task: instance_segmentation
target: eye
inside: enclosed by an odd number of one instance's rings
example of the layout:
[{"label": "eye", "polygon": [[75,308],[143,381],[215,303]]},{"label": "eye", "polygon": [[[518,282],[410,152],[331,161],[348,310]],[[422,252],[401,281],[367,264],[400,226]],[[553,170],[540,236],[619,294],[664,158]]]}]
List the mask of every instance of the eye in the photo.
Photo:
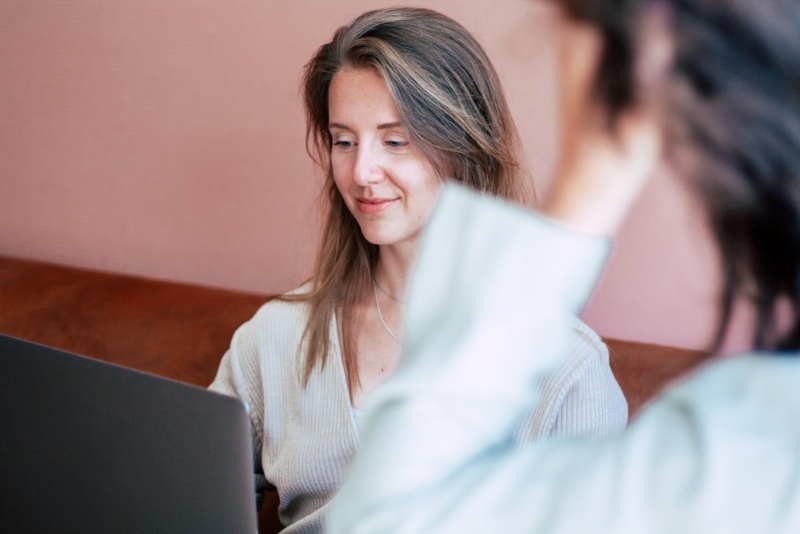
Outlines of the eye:
[{"label": "eye", "polygon": [[409,144],[408,141],[400,140],[388,140],[384,142],[388,146],[392,148],[401,148],[406,146]]},{"label": "eye", "polygon": [[341,140],[334,142],[333,145],[336,146],[343,148],[349,148],[353,146],[354,144],[353,142],[346,140]]}]

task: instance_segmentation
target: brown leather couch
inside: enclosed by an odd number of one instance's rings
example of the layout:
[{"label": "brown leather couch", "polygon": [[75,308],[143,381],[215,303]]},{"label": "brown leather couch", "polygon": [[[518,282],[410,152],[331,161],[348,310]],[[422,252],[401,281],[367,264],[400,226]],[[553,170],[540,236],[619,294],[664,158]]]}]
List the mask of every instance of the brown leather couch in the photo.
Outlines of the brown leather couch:
[{"label": "brown leather couch", "polygon": [[[13,336],[205,387],[212,381],[221,358],[236,328],[253,315],[267,297],[262,296],[76,269],[0,257],[0,333]],[[642,406],[668,383],[680,377],[704,361],[707,355],[701,352],[605,338],[610,352],[612,369],[628,400],[631,417],[635,416]],[[278,532],[281,528],[277,515],[277,494],[269,493],[259,516],[259,532],[266,533]]]}]

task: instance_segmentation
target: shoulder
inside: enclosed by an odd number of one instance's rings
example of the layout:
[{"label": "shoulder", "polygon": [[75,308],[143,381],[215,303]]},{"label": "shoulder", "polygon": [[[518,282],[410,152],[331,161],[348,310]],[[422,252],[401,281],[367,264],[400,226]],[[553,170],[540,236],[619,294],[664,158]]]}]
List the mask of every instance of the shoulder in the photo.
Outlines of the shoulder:
[{"label": "shoulder", "polygon": [[313,288],[313,281],[308,281],[302,285],[288,292],[283,294],[282,296],[300,296],[309,294]]},{"label": "shoulder", "polygon": [[800,381],[800,355],[783,353],[757,353],[743,355],[715,357],[688,378],[668,389],[664,397],[680,402],[692,399],[691,404],[712,405],[719,402],[726,405],[734,405],[740,401],[756,399],[772,399],[776,405],[793,406],[792,410],[800,409],[800,396],[797,392],[797,385]]},{"label": "shoulder", "polygon": [[569,344],[569,349],[567,353],[567,357],[563,360],[562,365],[577,370],[582,367],[593,365],[598,365],[607,366],[609,362],[609,356],[607,347],[600,337],[591,328],[576,317],[574,317],[571,324]]},{"label": "shoulder", "polygon": [[231,346],[232,352],[261,359],[275,355],[281,357],[290,352],[294,355],[298,348],[309,317],[310,307],[309,301],[295,298],[306,293],[310,290],[310,284],[306,284],[294,290],[278,297],[273,298],[261,306],[252,318],[240,326],[234,334]]},{"label": "shoulder", "polygon": [[[796,385],[800,382],[800,357],[781,354],[714,357],[712,361],[686,379],[667,388],[662,395],[644,408],[632,425],[627,437],[653,443],[653,435],[672,440],[673,458],[677,451],[686,454],[696,450],[706,464],[705,472],[727,473],[735,471],[739,480],[759,480],[765,476],[773,476],[775,487],[788,480],[784,476],[788,471],[773,466],[796,465],[800,438],[800,393]],[[771,487],[759,482],[754,487]],[[660,452],[667,450],[661,442]],[[663,464],[669,457],[660,459]]]},{"label": "shoulder", "polygon": [[307,283],[285,294],[272,298],[262,306],[248,323],[254,328],[285,329],[300,326],[305,327],[310,311],[309,301],[301,298],[310,292],[312,283]]},{"label": "shoulder", "polygon": [[596,437],[610,434],[624,429],[628,418],[627,402],[609,366],[608,350],[598,335],[589,326],[574,317],[571,327],[569,343],[562,359],[552,371],[543,377],[541,384],[541,395],[540,408],[542,421],[546,422],[538,433],[531,433],[538,436],[546,435]]},{"label": "shoulder", "polygon": [[551,435],[565,436],[598,437],[624,428],[627,421],[627,405],[621,390],[615,380],[608,364],[608,351],[600,337],[588,326],[577,318],[573,318],[565,351],[556,366],[539,376],[538,383],[540,397],[515,434],[515,442],[521,443]]},{"label": "shoulder", "polygon": [[613,381],[613,376],[610,371],[608,350],[605,344],[591,328],[576,317],[573,317],[565,352],[559,362],[547,373],[543,377],[542,385],[547,392],[563,401],[570,391],[577,387],[581,387],[584,383],[593,387],[606,386],[609,379]]},{"label": "shoulder", "polygon": [[587,325],[575,317],[571,326],[571,336],[565,356],[554,372],[555,378],[552,385],[558,387],[562,395],[590,393],[594,396],[601,396],[614,404],[625,405],[625,420],[627,420],[627,404],[622,391],[611,369],[609,353],[607,346],[598,335]]},{"label": "shoulder", "polygon": [[554,370],[548,385],[553,393],[561,402],[569,404],[581,403],[588,399],[593,399],[593,403],[609,404],[615,407],[612,411],[624,411],[623,424],[627,421],[627,405],[623,393],[610,368],[608,349],[599,336],[587,325],[578,319],[573,317],[570,340],[564,357]]},{"label": "shoulder", "polygon": [[608,350],[605,344],[591,328],[576,317],[573,317],[566,347],[562,357],[554,367],[540,377],[540,382],[545,398],[551,398],[556,405],[560,405],[574,388],[581,388],[584,384],[590,387],[606,387],[610,373]]}]

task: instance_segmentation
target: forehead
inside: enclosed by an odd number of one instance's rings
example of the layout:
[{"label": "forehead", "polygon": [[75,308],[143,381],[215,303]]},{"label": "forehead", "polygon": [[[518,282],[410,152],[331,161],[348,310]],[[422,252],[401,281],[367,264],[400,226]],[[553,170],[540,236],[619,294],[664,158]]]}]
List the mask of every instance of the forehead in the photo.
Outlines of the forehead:
[{"label": "forehead", "polygon": [[344,67],[333,77],[329,90],[328,104],[329,110],[329,121],[344,124],[348,126],[376,124],[399,121],[399,116],[393,99],[381,75],[375,69]]}]

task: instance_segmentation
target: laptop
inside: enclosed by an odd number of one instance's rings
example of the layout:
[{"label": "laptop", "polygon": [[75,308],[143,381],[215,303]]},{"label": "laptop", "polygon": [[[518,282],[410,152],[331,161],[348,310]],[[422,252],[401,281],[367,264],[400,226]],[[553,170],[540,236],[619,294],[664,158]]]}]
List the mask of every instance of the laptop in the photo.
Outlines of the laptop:
[{"label": "laptop", "polygon": [[6,336],[0,335],[0,532],[31,533],[182,533],[216,532],[253,534],[257,532],[251,433],[247,408],[241,401],[188,385]]}]

